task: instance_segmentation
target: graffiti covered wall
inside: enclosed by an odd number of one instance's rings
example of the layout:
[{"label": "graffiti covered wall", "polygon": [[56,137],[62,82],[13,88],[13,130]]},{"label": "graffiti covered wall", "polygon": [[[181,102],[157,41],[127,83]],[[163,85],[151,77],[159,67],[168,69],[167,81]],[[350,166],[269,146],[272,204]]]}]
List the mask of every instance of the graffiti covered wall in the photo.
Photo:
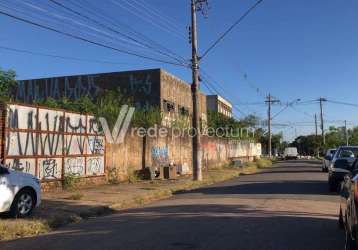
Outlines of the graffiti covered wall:
[{"label": "graffiti covered wall", "polygon": [[32,103],[50,98],[58,99],[64,97],[73,100],[86,96],[93,100],[104,90],[119,90],[124,97],[131,99],[135,107],[140,107],[159,106],[160,84],[160,69],[144,70],[121,72],[103,73],[92,75],[86,75],[64,76],[59,77],[24,80],[18,81],[17,87],[14,89],[13,98],[18,102],[31,104]]},{"label": "graffiti covered wall", "polygon": [[105,138],[99,133],[95,118],[91,116],[69,112],[61,110],[56,110],[39,107],[14,104],[8,104],[6,108],[4,142],[5,140],[3,160],[8,167],[14,170],[29,173],[38,177],[42,180],[59,180],[69,173],[79,177],[100,176],[105,175]]},{"label": "graffiti covered wall", "polygon": [[214,138],[202,137],[202,162],[204,168],[209,168],[227,164],[233,160],[252,161],[256,157],[261,157],[261,144],[247,141],[226,139]]}]

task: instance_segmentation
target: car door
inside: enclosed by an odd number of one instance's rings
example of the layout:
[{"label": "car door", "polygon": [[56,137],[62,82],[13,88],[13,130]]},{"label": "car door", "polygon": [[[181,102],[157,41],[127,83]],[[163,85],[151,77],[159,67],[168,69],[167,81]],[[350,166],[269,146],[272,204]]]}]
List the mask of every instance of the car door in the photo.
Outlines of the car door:
[{"label": "car door", "polygon": [[9,207],[10,206],[14,195],[13,194],[9,187],[9,173],[8,173],[6,168],[5,168],[0,165],[0,212],[3,212],[8,211]]},{"label": "car door", "polygon": [[0,185],[3,186],[8,185],[8,180],[7,175],[8,177],[8,172],[6,168],[0,165]]}]

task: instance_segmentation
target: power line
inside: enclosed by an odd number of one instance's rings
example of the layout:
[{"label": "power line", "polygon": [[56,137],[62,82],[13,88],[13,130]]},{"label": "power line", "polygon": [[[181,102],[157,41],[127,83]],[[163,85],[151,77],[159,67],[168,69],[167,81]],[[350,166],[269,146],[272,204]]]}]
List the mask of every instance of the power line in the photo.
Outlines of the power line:
[{"label": "power line", "polygon": [[124,33],[110,27],[105,24],[75,10],[55,0],[48,0],[51,2],[56,5],[61,7],[66,10],[76,14],[77,15],[98,25],[110,31],[123,36],[135,42],[154,50],[155,51],[163,55],[170,57],[170,58],[175,60],[182,64],[184,62],[177,58],[162,52],[163,51],[158,51],[158,50],[136,39],[135,39],[128,35]]},{"label": "power line", "polygon": [[[78,16],[67,10],[66,14],[69,14],[75,17],[75,20],[71,17],[64,16],[58,13],[54,13],[48,10],[49,9],[44,9],[43,7],[32,4],[30,4],[25,1],[20,1],[20,3],[16,5],[16,8],[5,6],[5,8],[10,9],[14,11],[22,13],[24,16],[28,17],[32,17],[33,13],[34,14],[40,15],[35,12],[39,11],[44,15],[46,16],[51,15],[49,16],[56,18],[54,19],[44,20],[44,18],[37,17],[37,19],[39,19],[48,24],[52,21],[56,21],[57,18],[61,19],[60,23],[61,27],[65,28],[63,24],[68,20],[77,25],[77,24],[82,26],[80,30],[79,33],[88,33],[86,34],[92,37],[96,37],[96,33],[100,31],[101,35],[100,39],[103,39],[103,36],[110,37],[108,38],[113,39],[113,37],[107,35],[111,35],[110,34],[88,25],[81,22]],[[21,3],[27,5],[35,10],[30,13],[25,13],[24,11],[18,10],[18,7],[21,7]],[[57,5],[53,5],[47,3],[46,6],[53,9],[57,12],[60,11],[54,7],[58,7]],[[123,41],[127,43],[134,44],[130,41],[128,40],[124,40],[120,42],[123,44]],[[88,28],[95,32],[90,33],[86,32],[87,27]],[[134,45],[138,46],[139,45],[145,48],[145,47],[137,43]],[[63,11],[63,7],[59,10]],[[69,29],[73,29],[70,25]],[[75,28],[74,31],[78,31]],[[156,56],[150,56],[154,58]],[[123,39],[125,38],[121,38],[121,40]],[[85,29],[82,28],[83,26]],[[114,47],[118,48],[117,46]],[[69,33],[68,30],[67,33]],[[99,37],[98,34],[97,37]],[[146,54],[141,54],[144,55]]]},{"label": "power line", "polygon": [[263,0],[259,0],[244,13],[238,20],[234,22],[234,24],[229,27],[212,45],[206,50],[200,58],[201,59],[203,59],[212,49],[216,47],[219,42],[232,30],[233,30],[235,26],[236,26],[244,20],[259,4],[263,2]]},{"label": "power line", "polygon": [[140,5],[148,11],[155,15],[157,18],[161,19],[167,23],[167,24],[175,26],[175,27],[180,29],[183,27],[180,25],[176,23],[178,23],[176,20],[162,12],[163,11],[158,10],[158,8],[154,8],[154,7],[148,4],[144,1],[140,0],[134,0],[137,5]]},{"label": "power line", "polygon": [[273,119],[286,110],[286,109],[290,106],[288,105],[283,108],[278,112],[274,115],[273,115],[271,119]]},{"label": "power line", "polygon": [[[128,4],[126,5],[119,3],[119,1],[115,0],[110,0],[112,3],[124,9],[143,20],[160,29],[164,31],[186,41],[187,40],[185,36],[174,29],[175,30],[169,29],[167,28],[169,27],[162,26],[155,22],[157,20],[155,19],[148,18],[148,13],[145,11],[140,11],[140,13],[137,13],[135,10],[138,10],[138,8],[137,8],[127,1],[123,0]],[[134,11],[132,9],[134,8]]]},{"label": "power line", "polygon": [[75,39],[89,43],[95,45],[109,49],[122,53],[130,55],[149,60],[168,64],[185,67],[184,65],[177,63],[169,61],[159,59],[148,56],[138,54],[134,52],[131,52],[120,49],[94,41],[92,41],[86,38],[73,34],[63,31],[41,24],[35,22],[6,12],[0,10],[0,14],[4,15],[9,17],[29,24],[58,33]]},{"label": "power line", "polygon": [[66,60],[79,61],[95,63],[103,64],[122,65],[132,65],[129,63],[114,62],[102,60],[90,59],[74,57],[57,55],[53,54],[49,54],[20,49],[3,46],[0,46],[0,49],[11,51],[18,53],[22,53],[29,54],[37,56],[41,56],[48,57],[56,58]]},{"label": "power line", "polygon": [[[221,84],[210,75],[209,74],[208,72],[201,67],[200,69],[201,73],[201,77],[205,79],[206,77],[208,82],[214,83],[212,85],[216,84],[215,85],[217,87],[213,87],[216,91],[216,93],[217,93],[223,97],[226,96],[224,93],[228,93],[230,91],[225,90]],[[250,109],[253,113],[257,113],[257,111],[252,109]],[[235,109],[238,109],[237,105],[232,105],[235,106]],[[215,88],[218,87],[221,91],[217,91],[218,90]],[[240,109],[240,113],[243,114],[243,113]],[[247,115],[246,113],[245,115]]]},{"label": "power line", "polygon": [[[211,92],[214,92],[212,93],[217,94],[223,97],[223,98],[227,98],[221,93],[206,79],[202,77],[202,83],[204,83],[204,84],[208,89],[210,85]],[[234,104],[232,107],[242,115],[245,116],[249,115],[243,111],[236,106]]]},{"label": "power line", "polygon": [[115,17],[109,17],[107,13],[105,13],[100,9],[96,6],[92,5],[91,2],[86,1],[86,5],[81,5],[81,4],[75,1],[69,0],[71,3],[79,8],[88,12],[93,16],[95,16],[102,19],[114,27],[115,27],[122,30],[123,28],[127,30],[127,32],[131,33],[132,36],[137,36],[139,40],[140,39],[145,40],[147,44],[150,44],[148,46],[156,47],[160,50],[163,50],[169,53],[174,56],[181,58],[183,61],[188,62],[185,58],[181,56],[169,49],[149,38],[143,34],[133,29],[132,26],[127,25],[122,22]]},{"label": "power line", "polygon": [[[35,10],[36,11],[31,11],[31,14],[27,13],[22,10],[19,10],[18,7],[21,7],[21,4],[16,4],[16,7],[11,7],[5,6],[5,8],[10,9],[23,14],[28,17],[32,17],[34,14],[38,16],[40,15],[35,12],[39,11],[46,16],[45,18],[53,22],[60,23],[61,27],[65,23],[71,28],[77,31],[75,27],[74,29],[70,24],[64,22],[68,20],[73,24],[81,26],[80,33],[86,33],[93,37],[99,37],[99,36],[93,33],[93,32],[101,34],[100,35],[100,39],[103,39],[105,37],[111,40],[115,40],[120,42],[121,44],[125,43],[132,46],[134,45],[146,48],[138,43],[134,43],[131,41],[121,37],[119,38],[114,37],[110,34],[94,27],[86,24],[79,21],[77,16],[75,16],[76,19],[58,14],[59,13],[54,13],[50,11],[32,3],[29,3],[25,1],[21,1],[21,3]],[[84,31],[83,27],[90,30],[92,33]],[[46,6],[50,7],[57,11],[59,11],[52,6],[47,4]],[[44,20],[44,17],[38,17],[36,19]],[[52,19],[48,18],[47,16],[54,18]],[[50,21],[46,20],[45,21],[47,23]],[[61,19],[59,20],[56,19]]]},{"label": "power line", "polygon": [[298,113],[300,113],[310,118],[312,118],[315,116],[313,115],[312,115],[304,111],[299,110],[292,105],[289,106],[289,107]]},{"label": "power line", "polygon": [[330,103],[344,105],[349,106],[358,107],[358,104],[350,103],[346,102],[338,101],[327,99],[325,100]]}]

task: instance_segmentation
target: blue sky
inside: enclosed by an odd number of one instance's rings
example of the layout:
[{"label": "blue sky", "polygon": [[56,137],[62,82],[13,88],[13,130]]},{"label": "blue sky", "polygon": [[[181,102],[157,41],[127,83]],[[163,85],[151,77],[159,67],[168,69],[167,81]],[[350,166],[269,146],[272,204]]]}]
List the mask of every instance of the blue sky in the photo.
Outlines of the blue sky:
[{"label": "blue sky", "polygon": [[[300,97],[303,101],[316,99],[322,96],[332,100],[357,103],[356,92],[358,92],[358,73],[356,69],[358,61],[358,35],[356,31],[358,2],[353,0],[265,0],[210,53],[201,63],[202,68],[221,85],[217,89],[247,114],[254,112],[265,119],[267,108],[263,105],[245,105],[245,103],[263,102],[265,97],[269,92],[283,102],[289,102]],[[118,65],[72,61],[12,52],[0,49],[1,69],[15,69],[19,79],[86,73],[104,72],[161,67],[189,82],[191,78],[191,72],[185,68],[159,63],[155,63],[79,41],[17,21],[0,15],[1,30],[0,37],[0,46],[58,55],[123,63]],[[89,3],[105,12],[108,16],[129,25],[134,29],[186,58],[190,58],[191,49],[187,39],[186,27],[190,20],[190,0],[175,1],[159,0],[108,0],[104,1],[86,0],[78,0],[82,4]],[[256,1],[250,0],[209,0],[210,6],[207,19],[199,16],[199,48],[202,52],[230,25]],[[275,132],[283,131],[286,139],[291,139],[296,135],[314,132],[312,115],[319,112],[318,103],[308,105],[297,105],[295,110],[289,108],[274,119],[274,123],[294,123],[293,127],[275,128]],[[0,9],[16,13],[15,11],[32,11],[29,18],[46,18],[46,16],[32,8],[50,9],[53,13],[63,15],[67,13],[45,0],[14,0],[12,1],[0,1]],[[355,115],[358,108],[328,103],[324,105],[327,125],[342,125],[341,120],[348,120],[349,126],[358,125],[358,119]],[[48,17],[40,22],[79,34],[84,31],[74,24],[51,23],[56,19]],[[165,18],[153,17],[153,12],[148,11],[148,5],[157,11],[165,14]],[[274,106],[273,114],[281,110],[282,106]],[[68,0],[61,1],[71,7]],[[306,126],[302,122],[312,122]],[[99,36],[90,38],[99,40]],[[209,93],[203,85],[203,91]],[[236,112],[238,118],[243,115]]]}]

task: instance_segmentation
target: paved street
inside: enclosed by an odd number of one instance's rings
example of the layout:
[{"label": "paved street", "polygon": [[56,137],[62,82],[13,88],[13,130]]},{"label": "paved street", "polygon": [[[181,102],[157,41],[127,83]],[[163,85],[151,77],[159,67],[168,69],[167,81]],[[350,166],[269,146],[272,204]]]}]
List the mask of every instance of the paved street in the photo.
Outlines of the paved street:
[{"label": "paved street", "polygon": [[277,164],[277,167],[258,174],[242,176],[236,179],[217,185],[177,195],[170,199],[158,202],[140,209],[136,209],[105,217],[97,218],[63,228],[59,231],[38,237],[18,240],[0,244],[1,250],[14,249],[24,250],[39,249],[87,249],[207,249],[240,249],[305,250],[313,249],[332,250],[344,249],[344,234],[337,228],[338,195],[328,193],[326,173],[321,173],[319,164],[307,161],[291,161]]}]

